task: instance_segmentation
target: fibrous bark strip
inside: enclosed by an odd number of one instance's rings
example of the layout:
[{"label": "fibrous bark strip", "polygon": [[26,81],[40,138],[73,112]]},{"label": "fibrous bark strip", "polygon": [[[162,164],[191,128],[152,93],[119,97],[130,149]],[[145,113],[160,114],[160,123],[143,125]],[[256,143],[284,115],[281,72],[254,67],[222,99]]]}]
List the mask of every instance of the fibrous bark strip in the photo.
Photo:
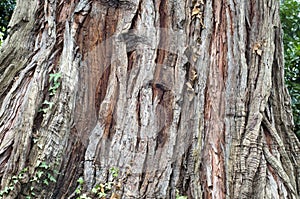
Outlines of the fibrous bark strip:
[{"label": "fibrous bark strip", "polygon": [[[282,42],[278,10],[279,2],[275,0],[265,1],[197,1],[107,0],[74,0],[20,1],[10,24],[12,32],[1,50],[0,63],[0,165],[1,188],[10,185],[13,176],[28,168],[28,177],[8,194],[13,198],[30,193],[31,179],[39,170],[38,162],[46,161],[53,170],[59,170],[59,174],[55,174],[56,182],[46,186],[40,186],[37,192],[42,198],[73,198],[79,176],[84,178],[84,191],[89,193],[95,185],[110,181],[109,168],[120,168],[121,189],[115,193],[124,198],[175,198],[176,190],[190,198],[299,198],[299,144],[292,130],[292,120],[289,97],[284,85],[283,70]],[[53,96],[48,91],[54,82],[49,82],[49,74],[61,74],[60,86]],[[45,113],[38,111],[46,107],[45,102],[53,103]]]}]

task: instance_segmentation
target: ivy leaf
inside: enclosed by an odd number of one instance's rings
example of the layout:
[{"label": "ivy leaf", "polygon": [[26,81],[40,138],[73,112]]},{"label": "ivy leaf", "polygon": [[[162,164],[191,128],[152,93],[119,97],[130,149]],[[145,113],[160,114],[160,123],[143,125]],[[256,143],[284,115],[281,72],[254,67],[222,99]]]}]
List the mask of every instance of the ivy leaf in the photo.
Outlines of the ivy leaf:
[{"label": "ivy leaf", "polygon": [[49,106],[48,109],[51,109],[54,103],[55,102],[50,102],[46,100],[42,103],[45,105],[48,105]]},{"label": "ivy leaf", "polygon": [[84,181],[82,177],[81,177],[76,181],[81,185],[85,182]]},{"label": "ivy leaf", "polygon": [[119,173],[119,169],[114,167],[112,167],[112,169],[111,167],[109,171],[110,173],[114,178],[118,177]]},{"label": "ivy leaf", "polygon": [[42,182],[48,186],[49,184],[48,180],[46,179]]},{"label": "ivy leaf", "polygon": [[57,82],[60,77],[61,79],[61,73],[51,73],[53,74],[49,74],[50,79],[49,77],[49,84],[53,79],[53,82]]},{"label": "ivy leaf", "polygon": [[100,189],[100,185],[98,184],[92,189],[92,193],[96,194]]},{"label": "ivy leaf", "polygon": [[3,190],[3,193],[8,194],[10,190],[9,187],[5,187]]},{"label": "ivy leaf", "polygon": [[81,188],[77,188],[75,191],[76,194],[80,194],[81,192]]},{"label": "ivy leaf", "polygon": [[54,176],[52,176],[49,172],[48,175],[48,179],[53,182],[56,182],[56,178],[55,180]]},{"label": "ivy leaf", "polygon": [[45,162],[40,162],[42,163],[38,166],[41,168],[48,169],[49,167],[49,165]]},{"label": "ivy leaf", "polygon": [[41,178],[44,172],[42,171],[37,171],[36,176],[38,177],[36,178]]}]

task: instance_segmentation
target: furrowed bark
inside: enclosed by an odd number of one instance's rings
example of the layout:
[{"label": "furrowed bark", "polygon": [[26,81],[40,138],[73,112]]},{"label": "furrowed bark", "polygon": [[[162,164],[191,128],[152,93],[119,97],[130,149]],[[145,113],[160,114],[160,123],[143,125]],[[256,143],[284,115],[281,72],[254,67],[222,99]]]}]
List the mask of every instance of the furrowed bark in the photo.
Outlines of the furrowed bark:
[{"label": "furrowed bark", "polygon": [[[15,184],[6,197],[11,198],[24,198],[32,193],[32,186],[37,198],[77,198],[75,189],[81,187],[81,193],[96,197],[90,192],[96,185],[114,180],[109,173],[110,168],[118,168],[120,172],[117,178],[119,188],[107,194],[122,198],[175,198],[177,192],[190,198],[298,198],[300,173],[299,142],[292,131],[293,126],[289,95],[284,85],[283,70],[283,55],[281,29],[278,12],[280,3],[274,0],[241,2],[229,1],[182,1],[115,0],[25,1],[19,0],[10,24],[11,28],[10,35],[1,49],[0,63],[0,168],[1,190],[12,185],[13,177],[24,172],[24,177]],[[41,180],[49,179],[40,172],[51,174],[57,180],[46,183]],[[81,176],[85,182],[80,186],[77,181]],[[43,175],[40,182],[33,177]],[[62,75],[55,81],[52,75]],[[58,83],[59,87],[53,91],[52,87]]]}]

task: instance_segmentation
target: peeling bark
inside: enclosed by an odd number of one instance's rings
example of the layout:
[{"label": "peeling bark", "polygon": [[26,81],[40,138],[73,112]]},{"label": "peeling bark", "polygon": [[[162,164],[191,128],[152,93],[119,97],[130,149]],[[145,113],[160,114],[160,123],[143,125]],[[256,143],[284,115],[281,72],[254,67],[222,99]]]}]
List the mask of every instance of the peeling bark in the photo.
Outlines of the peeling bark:
[{"label": "peeling bark", "polygon": [[[175,198],[176,190],[190,198],[298,198],[300,190],[299,143],[292,130],[293,126],[289,95],[284,85],[283,70],[283,55],[281,29],[278,12],[280,3],[276,0],[262,1],[198,1],[102,0],[66,0],[29,1],[19,0],[10,24],[10,33],[1,50],[0,65],[0,167],[1,190],[12,185],[14,176],[29,168],[5,198],[24,198],[32,192],[30,187],[35,187],[35,194],[40,198],[76,198],[77,179],[83,176],[84,182],[81,192],[93,196],[90,190],[98,184],[112,181],[109,171],[112,167],[120,169],[118,190],[109,193],[121,198]],[[56,180],[47,184],[31,180],[41,171],[51,173]],[[48,90],[55,82],[49,79],[51,74],[61,74],[60,85],[53,96]],[[49,167],[43,169],[41,161]],[[48,109],[41,113],[40,108]]]}]

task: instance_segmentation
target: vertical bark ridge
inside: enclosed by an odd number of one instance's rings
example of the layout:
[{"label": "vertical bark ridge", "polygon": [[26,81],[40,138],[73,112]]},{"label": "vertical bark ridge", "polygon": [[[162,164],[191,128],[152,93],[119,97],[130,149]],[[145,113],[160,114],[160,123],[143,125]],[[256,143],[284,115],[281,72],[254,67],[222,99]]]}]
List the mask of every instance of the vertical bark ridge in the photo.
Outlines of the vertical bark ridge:
[{"label": "vertical bark ridge", "polygon": [[[35,97],[38,93],[38,89],[41,85],[38,80],[42,77],[34,70],[40,70],[43,68],[39,64],[43,63],[48,56],[49,50],[51,51],[51,46],[42,54],[35,49],[34,48],[34,41],[30,39],[32,29],[34,22],[34,17],[37,7],[36,3],[32,2],[29,4],[23,5],[24,2],[19,2],[18,5],[28,7],[28,13],[23,16],[16,13],[12,18],[10,24],[13,30],[8,39],[10,41],[21,46],[24,51],[20,51],[21,54],[17,55],[15,64],[10,65],[7,69],[17,68],[16,70],[12,70],[14,81],[10,79],[1,79],[4,81],[8,81],[12,83],[10,89],[7,93],[1,93],[1,98],[3,101],[0,112],[1,122],[1,131],[4,136],[1,140],[1,155],[3,152],[6,157],[2,158],[6,161],[6,166],[1,168],[1,173],[3,173],[3,179],[1,185],[6,186],[10,181],[9,175],[18,173],[25,167],[30,148],[32,134],[31,130],[37,109],[32,109],[32,106],[39,104],[41,99]],[[23,52],[31,56],[22,58],[20,57]],[[6,44],[8,49],[15,48],[15,46]],[[6,110],[8,105],[13,108],[11,112]],[[21,34],[13,34],[18,30],[20,30]],[[11,151],[11,153],[6,153],[6,150]],[[21,119],[21,115],[27,116]],[[5,82],[1,85],[7,86]],[[23,37],[24,41],[19,39]],[[29,51],[34,51],[33,53],[29,53]],[[6,75],[3,77],[11,77]],[[15,155],[10,155],[15,152]]]},{"label": "vertical bark ridge", "polygon": [[[278,59],[282,59],[282,55],[277,53],[276,30],[278,19],[278,13],[276,12],[278,4],[274,2],[262,2],[260,1],[253,3],[240,4],[241,21],[235,22],[240,33],[246,33],[241,35],[240,39],[242,39],[239,44],[243,44],[247,43],[251,49],[247,50],[247,46],[238,45],[237,47],[232,46],[233,49],[242,47],[241,51],[246,53],[238,60],[233,56],[229,60],[234,60],[235,63],[240,63],[246,70],[240,70],[240,77],[246,77],[241,80],[247,80],[249,87],[246,91],[243,81],[240,83],[240,90],[247,96],[248,100],[237,104],[228,107],[235,107],[237,116],[228,118],[231,124],[230,127],[237,126],[236,134],[229,135],[228,144],[232,139],[230,154],[236,154],[232,160],[228,159],[228,166],[234,170],[229,169],[227,177],[230,178],[230,173],[235,171],[235,177],[232,178],[233,186],[227,185],[229,196],[236,198],[240,197],[244,198],[255,197],[264,198],[273,197],[278,194],[267,190],[275,184],[271,181],[278,181],[279,178],[284,179],[286,186],[284,190],[279,190],[280,193],[288,193],[285,189],[289,190],[290,195],[286,194],[286,197],[295,198],[293,191],[296,185],[293,181],[283,170],[281,164],[285,165],[284,168],[292,168],[293,166],[287,165],[290,161],[284,150],[284,146],[279,147],[281,151],[274,152],[274,148],[267,149],[264,145],[270,145],[270,139],[266,143],[266,137],[272,128],[262,130],[265,118],[264,112],[268,106],[269,98],[271,94],[271,90],[277,87],[272,77],[276,70],[274,66]],[[280,154],[281,158],[286,159],[280,163],[271,157],[271,153]],[[279,171],[283,171],[282,173],[274,173],[274,166]],[[247,32],[240,27],[251,27]],[[262,184],[256,183],[257,179],[264,181]],[[275,144],[280,146],[279,141],[275,141]],[[231,4],[230,8],[235,11],[235,9]],[[229,105],[236,100],[229,101]],[[272,113],[276,117],[276,110]],[[231,111],[227,108],[229,116]],[[271,172],[274,177],[269,177]],[[234,19],[240,19],[235,16]],[[268,24],[273,24],[273,26],[267,25]],[[234,66],[230,63],[229,66]],[[228,74],[233,74],[229,71]],[[245,99],[245,96],[240,99]],[[276,66],[281,65],[277,63]]]},{"label": "vertical bark ridge", "polygon": [[205,198],[225,198],[224,153],[224,113],[225,109],[224,98],[224,85],[226,77],[227,64],[227,60],[226,56],[227,52],[227,42],[226,33],[227,25],[225,21],[225,9],[224,2],[213,1],[212,3],[213,21],[211,42],[208,50],[210,51],[210,61],[207,67],[209,67],[209,71],[205,96],[206,102],[204,113],[205,126],[204,127],[204,142],[209,143],[208,145],[204,146],[202,153],[202,164],[203,166],[202,181],[203,190]]},{"label": "vertical bark ridge", "polygon": [[[13,155],[6,153],[5,154],[10,156],[6,165],[4,173],[2,177],[2,187],[8,186],[12,175],[16,175],[26,167],[31,166],[29,170],[29,176],[34,175],[38,161],[47,161],[51,167],[60,167],[61,155],[64,150],[64,145],[68,137],[70,125],[74,107],[73,108],[76,85],[76,70],[80,57],[72,40],[73,35],[77,30],[76,23],[81,23],[83,19],[79,19],[75,23],[73,14],[71,18],[71,27],[65,22],[67,27],[64,36],[64,48],[59,54],[59,49],[54,49],[56,42],[56,26],[55,22],[56,10],[56,5],[58,2],[54,1],[31,7],[32,12],[27,12],[34,16],[41,10],[36,6],[41,6],[46,13],[40,14],[40,23],[35,24],[41,27],[30,26],[43,31],[34,38],[30,37],[30,42],[28,42],[25,47],[34,49],[33,55],[29,57],[30,59],[19,66],[27,69],[21,71],[18,81],[14,83],[13,87],[18,86],[20,89],[21,82],[25,81],[27,88],[24,89],[23,100],[20,101],[7,95],[6,99],[11,101],[11,103],[19,103],[18,109],[14,109],[14,112],[21,114],[18,118],[12,120],[15,127],[9,127],[16,130],[9,132],[15,141],[9,141],[9,137],[3,140],[3,143],[12,145],[12,151]],[[44,93],[47,96],[42,96],[40,91],[48,88],[47,83],[48,79],[47,71],[60,70],[64,80],[62,84],[60,102],[58,96],[51,97]],[[54,112],[46,112],[43,116],[42,123],[37,130],[38,125],[33,124],[44,99],[52,101],[55,105],[50,110]],[[23,186],[22,190],[17,186],[10,194],[11,197],[18,195],[20,191],[26,192],[31,183],[27,182],[28,184]],[[53,65],[56,63],[49,64],[53,59],[52,52],[55,55],[63,54],[58,67]],[[78,6],[76,11],[84,14],[88,8]],[[40,190],[42,195],[51,197],[53,193]],[[13,32],[11,38],[21,38],[19,32]],[[18,13],[11,23],[18,21],[18,17],[25,17]],[[34,22],[34,18],[28,16],[28,24]],[[2,119],[6,112],[1,111]],[[18,2],[18,6],[22,5],[22,2]],[[1,146],[1,148],[6,150],[6,147]],[[14,88],[9,92],[14,92]]]}]

